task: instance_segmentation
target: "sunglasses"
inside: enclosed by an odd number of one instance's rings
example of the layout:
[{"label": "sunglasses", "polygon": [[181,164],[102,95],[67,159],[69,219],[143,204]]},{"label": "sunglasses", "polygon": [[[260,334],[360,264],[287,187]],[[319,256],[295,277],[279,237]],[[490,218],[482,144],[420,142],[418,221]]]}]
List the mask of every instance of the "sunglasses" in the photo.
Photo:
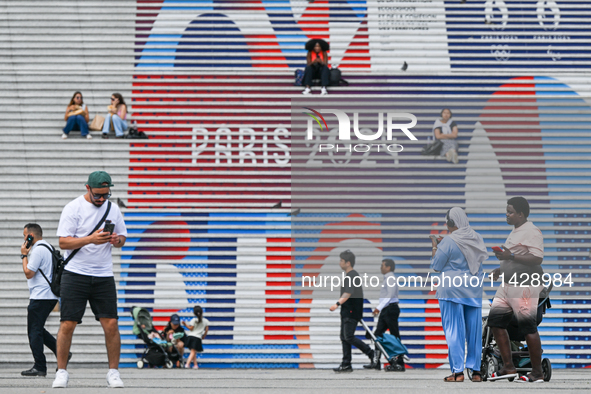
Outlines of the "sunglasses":
[{"label": "sunglasses", "polygon": [[95,194],[89,186],[89,187],[94,199],[97,200],[101,198],[105,199],[106,200],[110,198],[111,197],[111,193],[99,194]]},{"label": "sunglasses", "polygon": [[115,98],[111,98],[111,101],[115,101],[117,99]]}]

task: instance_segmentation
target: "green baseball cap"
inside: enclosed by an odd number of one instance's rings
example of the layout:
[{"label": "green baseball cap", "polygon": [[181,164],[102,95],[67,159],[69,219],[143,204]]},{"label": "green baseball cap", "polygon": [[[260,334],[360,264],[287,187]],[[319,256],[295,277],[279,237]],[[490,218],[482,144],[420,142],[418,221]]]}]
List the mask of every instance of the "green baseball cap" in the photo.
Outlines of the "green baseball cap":
[{"label": "green baseball cap", "polygon": [[110,176],[107,172],[103,171],[95,171],[89,175],[88,180],[86,184],[92,188],[97,188],[110,187],[114,186]]}]

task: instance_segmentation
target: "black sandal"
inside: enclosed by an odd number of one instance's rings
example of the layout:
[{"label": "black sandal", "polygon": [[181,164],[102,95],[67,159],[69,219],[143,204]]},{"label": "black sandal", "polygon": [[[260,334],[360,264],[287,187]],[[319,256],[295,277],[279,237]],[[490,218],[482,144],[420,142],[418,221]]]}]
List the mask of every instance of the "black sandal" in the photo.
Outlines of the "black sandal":
[{"label": "black sandal", "polygon": [[482,382],[482,376],[480,372],[481,371],[473,371],[472,374],[471,381],[474,382]]},{"label": "black sandal", "polygon": [[454,373],[444,378],[444,382],[463,382],[464,380],[464,373],[462,372],[458,373]]}]

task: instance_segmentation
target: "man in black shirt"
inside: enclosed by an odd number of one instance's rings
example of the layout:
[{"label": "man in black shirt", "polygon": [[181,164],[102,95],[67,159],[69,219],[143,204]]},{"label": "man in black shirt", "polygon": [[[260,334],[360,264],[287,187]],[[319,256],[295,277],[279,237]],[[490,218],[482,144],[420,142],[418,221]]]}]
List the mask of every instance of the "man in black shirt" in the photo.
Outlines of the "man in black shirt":
[{"label": "man in black shirt", "polygon": [[349,249],[340,254],[340,267],[346,273],[341,290],[341,296],[337,303],[330,307],[330,311],[334,311],[341,305],[341,324],[340,337],[342,344],[343,356],[341,365],[333,370],[338,373],[343,372],[353,372],[351,364],[352,356],[352,345],[356,346],[360,350],[369,357],[371,362],[374,357],[374,350],[361,340],[355,336],[356,328],[363,315],[363,298],[362,279],[358,273],[353,268],[355,264],[355,256]]}]

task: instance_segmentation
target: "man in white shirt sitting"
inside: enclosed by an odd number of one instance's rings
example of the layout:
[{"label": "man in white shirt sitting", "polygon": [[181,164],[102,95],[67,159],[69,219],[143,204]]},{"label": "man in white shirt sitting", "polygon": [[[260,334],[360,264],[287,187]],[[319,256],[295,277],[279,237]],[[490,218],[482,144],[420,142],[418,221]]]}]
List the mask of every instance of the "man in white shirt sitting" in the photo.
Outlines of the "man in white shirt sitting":
[{"label": "man in white shirt sitting", "polygon": [[[395,262],[391,259],[383,259],[380,270],[383,275],[383,283],[380,292],[379,304],[373,311],[374,316],[379,315],[378,321],[374,335],[377,337],[382,336],[388,329],[391,334],[400,339],[398,320],[400,310],[398,305],[399,299],[398,287],[394,276]],[[396,360],[396,365],[389,365],[386,369],[387,372],[395,371],[398,372],[405,372],[405,366],[403,357],[399,356]],[[380,361],[381,353],[376,347],[374,360],[369,364],[363,367],[367,369],[375,369],[380,370],[381,366]]]},{"label": "man in white shirt sitting", "polygon": [[[47,242],[42,239],[43,234],[42,229],[38,224],[30,223],[24,227],[23,233],[25,241],[21,248],[21,255],[23,271],[27,279],[30,294],[27,312],[27,330],[29,343],[35,362],[33,368],[21,372],[21,376],[40,376],[45,377],[47,372],[46,358],[44,354],[44,344],[56,355],[56,339],[44,328],[47,318],[56,305],[58,298],[52,293],[49,283],[40,272],[41,270],[50,282],[52,278],[52,254],[46,246],[51,247]],[[27,237],[32,238],[31,244],[27,247]]]}]

